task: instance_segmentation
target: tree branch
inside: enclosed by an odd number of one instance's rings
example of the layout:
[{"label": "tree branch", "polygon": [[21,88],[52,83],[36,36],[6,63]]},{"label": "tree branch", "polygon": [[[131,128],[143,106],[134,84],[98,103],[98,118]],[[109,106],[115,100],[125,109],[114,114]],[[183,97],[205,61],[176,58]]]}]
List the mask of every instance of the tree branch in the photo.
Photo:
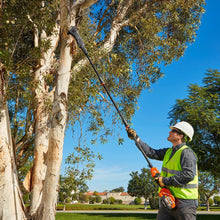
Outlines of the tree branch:
[{"label": "tree branch", "polygon": [[106,21],[101,25],[101,24],[107,13],[107,12],[115,2],[115,0],[113,0],[106,9],[103,14],[99,21],[97,28],[97,29],[94,35],[96,36],[100,33],[102,29],[110,20],[110,19]]},{"label": "tree branch", "polygon": [[75,2],[74,3],[71,8],[71,12],[73,10],[83,10],[90,7],[90,6],[94,4],[99,0],[78,0]]}]

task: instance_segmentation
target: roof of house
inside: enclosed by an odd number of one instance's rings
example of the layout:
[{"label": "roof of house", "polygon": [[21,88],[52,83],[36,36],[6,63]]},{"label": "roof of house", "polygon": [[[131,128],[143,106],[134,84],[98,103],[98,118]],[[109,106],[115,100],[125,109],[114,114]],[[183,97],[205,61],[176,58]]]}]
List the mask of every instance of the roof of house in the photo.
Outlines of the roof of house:
[{"label": "roof of house", "polygon": [[93,195],[94,192],[93,191],[89,191],[85,193],[85,195],[89,195],[89,196]]},{"label": "roof of house", "polygon": [[[119,192],[117,193],[121,195],[119,196],[128,196],[130,195],[126,192]],[[103,196],[107,195],[107,192],[97,192],[99,196]],[[91,196],[95,193],[93,191],[89,191],[84,194],[90,196]]]},{"label": "roof of house", "polygon": [[102,196],[107,195],[107,192],[102,192],[98,193],[98,195]]},{"label": "roof of house", "polygon": [[128,196],[130,195],[126,192],[121,192],[121,196]]}]

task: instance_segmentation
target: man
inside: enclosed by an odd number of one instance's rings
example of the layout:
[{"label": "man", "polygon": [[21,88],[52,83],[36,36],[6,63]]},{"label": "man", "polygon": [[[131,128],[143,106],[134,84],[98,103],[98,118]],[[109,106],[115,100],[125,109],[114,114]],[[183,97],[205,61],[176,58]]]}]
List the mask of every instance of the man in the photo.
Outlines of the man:
[{"label": "man", "polygon": [[197,158],[193,150],[186,145],[186,141],[191,141],[194,133],[193,127],[189,123],[182,121],[170,127],[171,130],[167,139],[169,141],[173,144],[172,148],[166,148],[157,150],[152,148],[141,140],[133,129],[128,128],[127,131],[129,138],[134,139],[136,143],[145,153],[149,158],[160,160],[163,160],[162,170],[160,176],[157,180],[158,184],[162,187],[167,187],[175,198],[176,207],[170,210],[161,202],[157,218],[159,220],[175,220],[173,219],[182,220],[196,220],[196,211],[198,204],[198,181],[197,162]]}]

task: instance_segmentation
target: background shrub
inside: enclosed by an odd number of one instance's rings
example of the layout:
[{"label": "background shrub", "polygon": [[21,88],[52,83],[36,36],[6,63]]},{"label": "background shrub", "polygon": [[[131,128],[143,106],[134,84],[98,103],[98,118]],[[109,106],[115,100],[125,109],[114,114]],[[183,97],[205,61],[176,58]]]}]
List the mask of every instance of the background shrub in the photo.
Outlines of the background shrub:
[{"label": "background shrub", "polygon": [[115,200],[115,203],[118,204],[122,204],[122,200]]},{"label": "background shrub", "polygon": [[159,209],[159,198],[157,197],[153,198],[151,198],[150,197],[149,202],[151,209]]},{"label": "background shrub", "polygon": [[94,204],[96,201],[96,197],[90,196],[89,198],[89,202],[90,204]]},{"label": "background shrub", "polygon": [[109,202],[110,204],[114,204],[115,202],[115,198],[113,197],[109,197]]},{"label": "background shrub", "polygon": [[108,204],[108,200],[107,199],[103,199],[102,203],[104,204]]},{"label": "background shrub", "polygon": [[134,202],[136,206],[137,205],[140,205],[142,201],[141,198],[135,198]]}]

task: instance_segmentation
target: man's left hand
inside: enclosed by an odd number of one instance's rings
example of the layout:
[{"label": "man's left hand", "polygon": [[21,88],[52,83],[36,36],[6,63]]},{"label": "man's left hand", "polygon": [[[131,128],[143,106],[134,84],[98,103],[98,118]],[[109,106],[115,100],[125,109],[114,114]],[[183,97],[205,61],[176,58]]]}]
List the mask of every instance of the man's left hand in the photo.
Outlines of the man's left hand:
[{"label": "man's left hand", "polygon": [[164,187],[165,185],[162,180],[162,177],[160,175],[159,177],[155,177],[155,180],[160,187]]}]

